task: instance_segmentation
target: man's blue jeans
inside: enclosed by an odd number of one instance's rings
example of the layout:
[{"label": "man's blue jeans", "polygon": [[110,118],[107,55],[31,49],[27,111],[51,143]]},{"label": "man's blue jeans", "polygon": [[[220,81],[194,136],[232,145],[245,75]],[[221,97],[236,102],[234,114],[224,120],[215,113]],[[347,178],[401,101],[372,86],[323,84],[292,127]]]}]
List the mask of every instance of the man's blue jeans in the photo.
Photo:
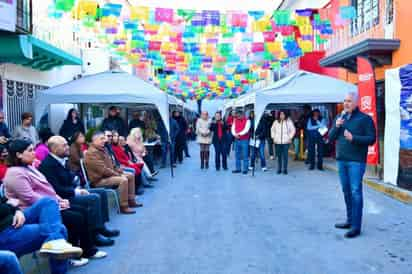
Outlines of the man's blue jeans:
[{"label": "man's blue jeans", "polygon": [[364,163],[349,161],[338,161],[337,163],[338,165],[339,175],[345,202],[346,206],[347,216],[347,221],[351,226],[352,229],[360,231],[361,229],[362,221],[363,199],[362,182],[366,167],[366,164]]},{"label": "man's blue jeans", "polygon": [[265,152],[265,140],[261,140],[258,148],[251,146],[252,151],[251,154],[251,166],[253,167],[255,164],[256,154],[259,153],[261,168],[262,168],[266,167]]},{"label": "man's blue jeans", "polygon": [[0,251],[0,273],[15,274],[23,274],[22,270],[21,270],[19,262],[17,258],[14,253],[7,251]]},{"label": "man's blue jeans", "polygon": [[[26,221],[22,227],[16,229],[11,226],[0,232],[0,250],[9,250],[15,253],[19,257],[33,252],[39,250],[43,243],[48,241],[60,239],[67,239],[67,232],[65,227],[61,222],[61,218],[57,202],[50,198],[46,197],[41,199],[30,207],[24,210]],[[50,259],[50,266],[52,274],[61,274],[67,272],[67,260],[58,260]]]},{"label": "man's blue jeans", "polygon": [[248,157],[249,151],[248,152],[249,146],[249,140],[235,140],[235,155],[236,161],[235,159],[236,165],[236,169],[237,171],[241,171],[243,166],[243,172],[247,172],[248,170],[248,162],[249,155]]}]

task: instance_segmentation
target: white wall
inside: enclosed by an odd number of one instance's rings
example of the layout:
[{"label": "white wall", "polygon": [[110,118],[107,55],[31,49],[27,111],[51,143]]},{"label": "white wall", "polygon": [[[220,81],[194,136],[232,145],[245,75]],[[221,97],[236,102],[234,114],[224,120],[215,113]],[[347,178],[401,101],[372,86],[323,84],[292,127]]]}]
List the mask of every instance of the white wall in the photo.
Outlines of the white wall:
[{"label": "white wall", "polygon": [[20,65],[10,64],[2,64],[0,67],[0,76],[2,79],[18,81],[26,83],[51,87],[73,80],[73,78],[81,73],[81,66],[64,66],[55,68],[49,71],[42,71],[36,70],[26,67]]},{"label": "white wall", "polygon": [[106,71],[110,69],[110,56],[108,52],[102,49],[98,48],[86,48],[88,49],[83,49],[82,53],[83,67],[83,75],[87,75],[94,74]]}]

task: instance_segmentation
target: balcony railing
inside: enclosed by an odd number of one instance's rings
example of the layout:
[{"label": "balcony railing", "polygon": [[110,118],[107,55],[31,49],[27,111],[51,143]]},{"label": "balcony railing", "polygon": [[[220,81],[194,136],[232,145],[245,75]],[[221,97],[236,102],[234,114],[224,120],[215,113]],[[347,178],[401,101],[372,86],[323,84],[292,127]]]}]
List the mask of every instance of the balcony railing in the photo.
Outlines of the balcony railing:
[{"label": "balcony railing", "polygon": [[351,24],[345,26],[334,31],[336,32],[330,37],[329,41],[325,44],[326,56],[330,56],[340,51],[356,44],[366,39],[394,39],[395,32],[394,34],[395,19],[394,8],[392,5],[392,1],[382,0],[380,2],[380,6],[379,10],[380,12],[378,20],[375,22],[371,21],[367,24],[362,24],[363,18],[359,17],[353,19]]}]

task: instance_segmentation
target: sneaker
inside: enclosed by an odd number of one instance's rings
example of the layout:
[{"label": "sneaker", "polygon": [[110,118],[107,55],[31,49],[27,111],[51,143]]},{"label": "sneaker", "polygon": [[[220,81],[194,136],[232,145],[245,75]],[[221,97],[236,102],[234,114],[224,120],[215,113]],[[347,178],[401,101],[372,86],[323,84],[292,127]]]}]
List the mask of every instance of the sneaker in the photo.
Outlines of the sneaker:
[{"label": "sneaker", "polygon": [[248,169],[251,171],[253,170],[253,167],[251,166],[250,165]]},{"label": "sneaker", "polygon": [[107,253],[103,251],[99,251],[101,250],[97,251],[94,255],[89,258],[91,259],[101,259],[107,257]]},{"label": "sneaker", "polygon": [[274,156],[270,156],[270,160],[274,160]]},{"label": "sneaker", "polygon": [[89,263],[89,260],[86,258],[81,258],[77,259],[71,259],[69,262],[71,266],[76,267],[80,267],[85,265]]},{"label": "sneaker", "polygon": [[268,171],[269,170],[265,167],[263,167],[262,170],[264,172]]},{"label": "sneaker", "polygon": [[54,240],[46,242],[41,246],[40,253],[41,254],[46,255],[44,254],[51,255],[57,255],[61,258],[71,258],[80,257],[83,252],[81,248],[73,246],[65,240],[63,239],[57,239],[59,240]]},{"label": "sneaker", "polygon": [[154,177],[160,172],[156,170],[157,171],[154,171],[151,175],[151,177]]}]

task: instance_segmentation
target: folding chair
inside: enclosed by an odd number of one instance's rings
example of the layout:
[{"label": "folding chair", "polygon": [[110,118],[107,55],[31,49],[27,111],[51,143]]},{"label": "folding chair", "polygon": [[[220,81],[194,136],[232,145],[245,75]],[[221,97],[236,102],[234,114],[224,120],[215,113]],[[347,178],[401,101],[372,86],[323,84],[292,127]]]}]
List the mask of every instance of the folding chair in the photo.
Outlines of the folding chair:
[{"label": "folding chair", "polygon": [[[112,195],[112,197],[115,202],[116,210],[119,215],[120,213],[120,208],[119,197],[117,192],[115,189],[105,188],[105,190],[108,194]],[[90,189],[90,182],[88,178],[86,169],[85,168],[84,159],[80,159],[80,163],[81,171],[83,177],[85,181],[85,187],[88,189]]]}]

